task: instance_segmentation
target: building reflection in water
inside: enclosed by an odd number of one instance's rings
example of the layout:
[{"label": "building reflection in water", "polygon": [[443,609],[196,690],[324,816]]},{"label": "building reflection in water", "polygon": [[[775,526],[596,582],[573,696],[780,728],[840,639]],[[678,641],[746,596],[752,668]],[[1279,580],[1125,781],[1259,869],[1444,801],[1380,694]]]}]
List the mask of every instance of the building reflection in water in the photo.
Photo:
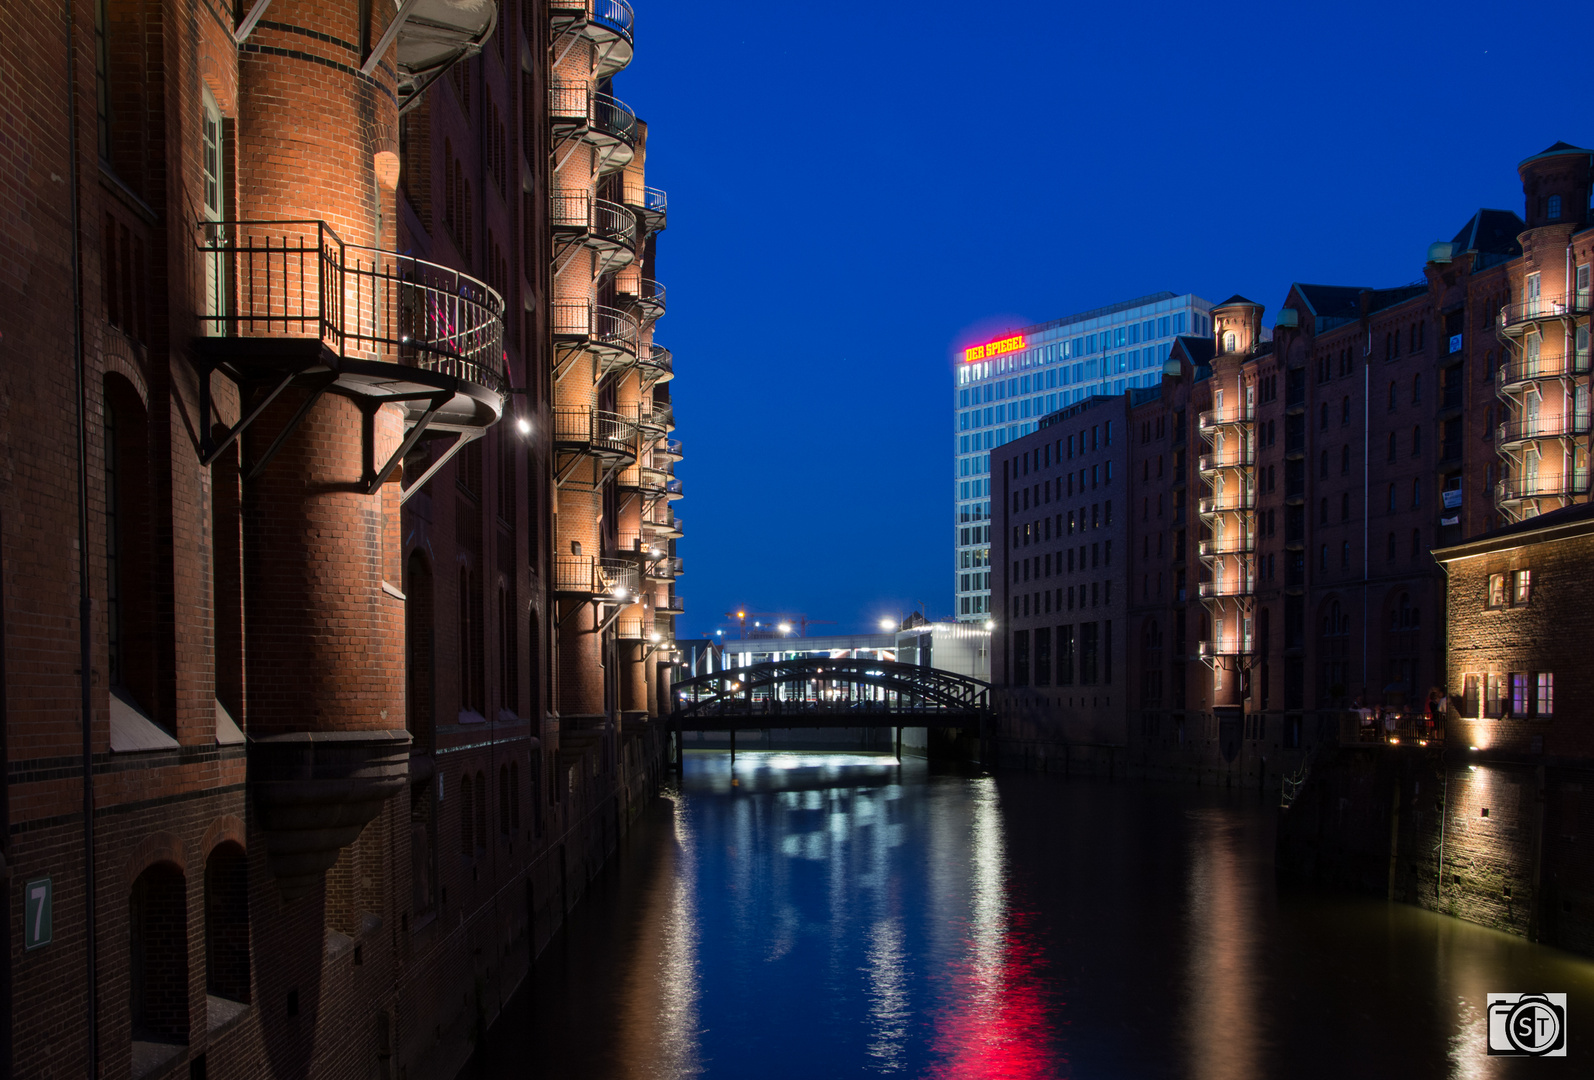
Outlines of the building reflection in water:
[{"label": "building reflection in water", "polygon": [[961,879],[967,890],[966,914],[943,925],[961,925],[961,940],[943,942],[946,963],[935,977],[943,983],[936,993],[942,1004],[935,1017],[931,1046],[937,1058],[928,1075],[949,1080],[1059,1076],[1064,1071],[1052,1035],[1057,1010],[1062,1006],[1041,974],[1042,952],[1033,933],[1033,917],[1012,905],[1000,799],[994,779],[986,777],[971,781],[972,805],[956,808],[967,816],[967,839],[931,849],[954,861],[946,866],[952,874],[938,874],[943,888]]},{"label": "building reflection in water", "polygon": [[702,1073],[701,1054],[699,939],[696,854],[691,814],[679,800],[673,822],[674,843],[664,848],[659,865],[638,912],[639,934],[622,994],[621,1009],[626,1021],[616,1027],[623,1045],[619,1057],[626,1077],[647,1080],[696,1076]]},{"label": "building reflection in water", "polygon": [[1194,827],[1187,829],[1189,848],[1186,913],[1188,949],[1183,1028],[1191,1074],[1199,1080],[1249,1080],[1260,1076],[1262,1049],[1258,1042],[1265,1025],[1259,1022],[1257,936],[1258,915],[1253,874],[1244,864],[1243,844],[1255,838],[1246,837],[1229,815],[1217,810],[1187,811]]}]

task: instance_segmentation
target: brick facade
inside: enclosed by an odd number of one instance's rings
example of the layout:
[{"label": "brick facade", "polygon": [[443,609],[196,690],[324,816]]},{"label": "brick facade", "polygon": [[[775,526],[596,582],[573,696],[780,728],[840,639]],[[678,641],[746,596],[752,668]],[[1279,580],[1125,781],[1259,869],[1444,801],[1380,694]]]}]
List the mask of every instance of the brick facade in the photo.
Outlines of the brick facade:
[{"label": "brick facade", "polygon": [[[663,197],[643,198],[643,132],[633,125],[624,173],[599,122],[556,146],[554,63],[584,62],[595,93],[630,59],[630,31],[532,0],[500,4],[492,37],[413,100],[392,53],[360,71],[396,9],[278,0],[239,43],[231,9],[201,0],[107,0],[99,55],[95,3],[72,4],[73,81],[61,11],[11,5],[0,14],[0,57],[13,73],[0,112],[0,350],[0,564],[4,875],[10,898],[0,977],[0,1076],[451,1076],[657,784],[663,745],[651,718],[668,699],[675,563],[667,370],[648,350],[662,295],[623,342],[557,339],[554,298],[573,265],[591,273],[580,295],[628,313],[652,300],[654,235],[663,224]],[[634,223],[604,269],[591,236],[567,251],[556,242],[548,208],[559,160],[610,186]],[[627,528],[648,537],[628,595],[565,594],[553,558],[579,538],[592,556],[618,560]],[[580,385],[589,403],[638,413],[621,454],[566,453],[554,410]],[[24,884],[47,876],[53,888],[53,938],[27,949]],[[84,828],[83,703],[87,704],[94,836]],[[385,477],[377,475],[430,407],[429,425]],[[501,356],[480,348],[502,327]]]}]

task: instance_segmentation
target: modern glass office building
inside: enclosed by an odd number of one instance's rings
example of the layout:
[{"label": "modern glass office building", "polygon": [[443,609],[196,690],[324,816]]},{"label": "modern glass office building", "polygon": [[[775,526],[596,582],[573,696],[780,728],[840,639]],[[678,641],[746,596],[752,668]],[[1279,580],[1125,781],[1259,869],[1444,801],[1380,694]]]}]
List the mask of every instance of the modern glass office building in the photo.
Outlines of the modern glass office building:
[{"label": "modern glass office building", "polygon": [[954,397],[955,609],[959,620],[983,620],[990,616],[991,449],[1036,430],[1040,418],[1087,397],[1120,394],[1131,388],[1155,385],[1177,334],[1210,335],[1210,303],[1196,296],[1161,292],[1002,334],[989,341],[965,347],[957,353]]}]

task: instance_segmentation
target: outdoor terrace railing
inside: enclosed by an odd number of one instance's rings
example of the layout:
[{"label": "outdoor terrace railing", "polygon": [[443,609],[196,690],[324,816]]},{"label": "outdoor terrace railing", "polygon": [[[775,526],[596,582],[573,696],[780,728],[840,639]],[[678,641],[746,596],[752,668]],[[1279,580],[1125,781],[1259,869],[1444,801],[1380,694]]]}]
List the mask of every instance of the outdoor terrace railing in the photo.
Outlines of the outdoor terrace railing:
[{"label": "outdoor terrace railing", "polygon": [[1254,550],[1255,546],[1254,536],[1249,535],[1234,536],[1221,539],[1209,539],[1199,541],[1199,555],[1209,557],[1223,555],[1248,553]]},{"label": "outdoor terrace railing", "polygon": [[1498,501],[1517,501],[1534,498],[1570,497],[1587,493],[1589,489],[1589,477],[1586,470],[1577,470],[1554,475],[1506,480],[1495,485]]},{"label": "outdoor terrace railing", "polygon": [[1570,357],[1558,352],[1550,355],[1514,357],[1497,369],[1496,376],[1498,387],[1504,388],[1539,380],[1557,379],[1577,375],[1587,374],[1590,369],[1588,352],[1578,353]]},{"label": "outdoor terrace railing", "polygon": [[635,565],[626,560],[602,558],[587,555],[561,554],[555,556],[555,592],[598,597],[611,597],[616,600],[635,599],[639,590],[639,577]]},{"label": "outdoor terrace railing", "polygon": [[615,453],[626,453],[632,450],[637,431],[637,422],[633,416],[584,406],[554,406],[553,411],[555,443],[605,449]]},{"label": "outdoor terrace railing", "polygon": [[1531,322],[1574,315],[1588,314],[1590,307],[1590,294],[1586,292],[1577,292],[1567,295],[1542,296],[1530,298],[1502,306],[1499,313],[1499,327],[1507,332],[1524,327]]},{"label": "outdoor terrace railing", "polygon": [[584,303],[556,302],[552,307],[553,334],[561,338],[579,338],[590,344],[631,353],[636,351],[639,332],[637,321],[628,313],[611,308]]},{"label": "outdoor terrace railing", "polygon": [[1236,490],[1217,495],[1203,497],[1198,500],[1198,513],[1202,514],[1251,509],[1255,504],[1255,492],[1244,490]]},{"label": "outdoor terrace railing", "polygon": [[369,359],[450,375],[505,395],[508,391],[503,340],[503,299],[489,285],[455,270],[408,256],[345,243],[325,220],[274,221],[198,222],[196,243],[207,310],[200,316],[203,329],[212,336],[317,338],[338,357]]},{"label": "outdoor terrace railing", "polygon": [[1562,415],[1509,421],[1498,425],[1498,438],[1503,443],[1513,443],[1536,439],[1543,439],[1587,435],[1590,431],[1590,417],[1564,412]]},{"label": "outdoor terrace railing", "polygon": [[1199,594],[1203,599],[1210,598],[1233,597],[1251,595],[1254,591],[1254,579],[1249,575],[1230,580],[1201,582],[1199,586]]},{"label": "outdoor terrace railing", "polygon": [[636,244],[636,216],[626,207],[606,200],[594,198],[584,192],[566,193],[556,192],[550,196],[550,224],[557,231],[579,231],[587,234],[594,240],[633,250]]},{"label": "outdoor terrace railing", "polygon": [[1198,422],[1200,428],[1207,429],[1228,425],[1248,423],[1254,418],[1253,410],[1241,407],[1209,410],[1199,413]]},{"label": "outdoor terrace railing", "polygon": [[1255,461],[1255,449],[1248,444],[1240,447],[1226,447],[1223,451],[1198,455],[1198,471],[1205,472],[1220,468],[1245,467],[1253,465]]}]

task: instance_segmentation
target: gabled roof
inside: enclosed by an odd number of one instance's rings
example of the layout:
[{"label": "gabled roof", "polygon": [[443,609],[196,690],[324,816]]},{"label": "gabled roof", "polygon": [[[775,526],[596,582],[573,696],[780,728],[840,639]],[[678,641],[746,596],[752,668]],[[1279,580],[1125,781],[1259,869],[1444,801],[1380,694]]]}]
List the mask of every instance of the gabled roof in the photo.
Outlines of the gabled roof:
[{"label": "gabled roof", "polygon": [[1502,256],[1513,258],[1521,254],[1521,248],[1517,240],[1518,235],[1526,229],[1526,225],[1518,215],[1511,211],[1484,208],[1477,211],[1455,236],[1452,242],[1458,245],[1461,251],[1477,251],[1481,254]]},{"label": "gabled roof", "polygon": [[1193,367],[1209,364],[1216,352],[1216,343],[1212,338],[1196,336],[1180,335],[1175,338],[1172,350],[1182,352]]},{"label": "gabled roof", "polygon": [[1306,302],[1319,324],[1318,333],[1323,331],[1325,322],[1335,325],[1361,317],[1361,294],[1369,294],[1367,313],[1376,312],[1405,302],[1428,291],[1427,283],[1423,282],[1385,289],[1368,289],[1361,287],[1315,285],[1296,283],[1292,287]]},{"label": "gabled roof", "polygon": [[1319,318],[1355,318],[1360,316],[1359,297],[1364,288],[1360,286],[1336,286],[1295,283],[1294,289],[1306,303],[1311,313]]}]

